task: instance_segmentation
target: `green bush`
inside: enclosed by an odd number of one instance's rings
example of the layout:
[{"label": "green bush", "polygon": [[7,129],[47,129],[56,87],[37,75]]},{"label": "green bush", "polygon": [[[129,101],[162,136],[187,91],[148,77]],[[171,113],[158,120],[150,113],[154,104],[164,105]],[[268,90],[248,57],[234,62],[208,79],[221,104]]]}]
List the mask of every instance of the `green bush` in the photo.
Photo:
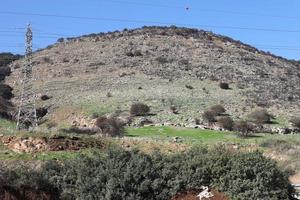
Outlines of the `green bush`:
[{"label": "green bush", "polygon": [[232,199],[259,199],[282,200],[292,199],[293,190],[288,180],[286,173],[280,171],[275,162],[266,158],[260,152],[244,153],[231,153],[222,148],[211,150],[204,148],[197,148],[181,154],[163,155],[159,153],[155,153],[151,155],[142,153],[136,150],[128,151],[117,149],[108,151],[107,154],[99,153],[90,154],[89,156],[81,156],[72,160],[65,161],[63,165],[52,161],[47,163],[43,168],[37,179],[33,179],[27,175],[12,176],[7,172],[1,180],[13,180],[14,183],[30,184],[34,186],[40,183],[49,188],[53,188],[60,193],[60,199],[77,199],[90,200],[94,199],[113,200],[164,200],[169,199],[178,192],[191,189],[197,190],[202,186],[208,186],[225,193]]},{"label": "green bush", "polygon": [[221,105],[215,105],[209,108],[211,109],[208,109],[212,111],[216,114],[214,115],[217,116],[225,113],[226,111],[226,109]]},{"label": "green bush", "polygon": [[226,117],[222,117],[217,120],[218,123],[220,127],[221,127],[227,130],[232,130],[233,128],[233,124],[234,126],[233,119],[232,121],[231,117],[225,116]]},{"label": "green bush", "polygon": [[258,110],[254,111],[248,115],[248,117],[250,121],[255,123],[260,124],[270,123],[271,121],[271,119],[275,118],[265,110]]},{"label": "green bush", "polygon": [[130,109],[130,114],[133,116],[144,116],[148,114],[149,114],[150,110],[150,107],[147,105],[143,103],[136,103],[132,105]]},{"label": "green bush", "polygon": [[224,90],[230,89],[229,84],[224,82],[220,82],[219,85],[219,87],[222,89],[226,89]]}]

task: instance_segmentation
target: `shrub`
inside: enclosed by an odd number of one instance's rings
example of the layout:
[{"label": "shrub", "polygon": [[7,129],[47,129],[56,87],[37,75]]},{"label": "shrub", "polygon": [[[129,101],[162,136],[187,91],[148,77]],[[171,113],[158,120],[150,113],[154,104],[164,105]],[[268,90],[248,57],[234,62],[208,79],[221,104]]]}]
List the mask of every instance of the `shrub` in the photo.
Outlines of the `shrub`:
[{"label": "shrub", "polygon": [[232,130],[233,126],[233,119],[232,121],[231,117],[225,116],[227,117],[222,117],[217,120],[220,127],[221,127],[227,130]]},{"label": "shrub", "polygon": [[215,112],[214,112],[210,110],[206,111],[202,114],[202,116],[203,120],[209,123],[212,123],[216,121],[215,119],[216,115]]},{"label": "shrub", "polygon": [[271,119],[275,118],[271,115],[265,110],[258,110],[253,112],[248,115],[249,120],[255,123],[262,124],[266,123],[270,123],[271,121]]},{"label": "shrub", "polygon": [[11,53],[0,53],[0,67],[7,66],[12,62],[19,59],[20,57],[21,59],[21,56],[16,54],[17,55],[15,55]]},{"label": "shrub", "polygon": [[43,101],[45,101],[51,99],[52,97],[47,95],[43,95],[39,98]]},{"label": "shrub", "polygon": [[55,166],[51,165],[44,170],[49,178],[49,182],[56,186],[64,193],[80,199],[115,199],[130,200],[134,199],[145,200],[160,200],[171,199],[178,191],[182,191],[190,189],[198,189],[203,185],[212,185],[220,191],[225,192],[232,199],[267,199],[272,199],[276,200],[289,199],[293,193],[292,188],[288,181],[287,175],[278,168],[275,162],[265,158],[260,152],[248,153],[230,153],[224,149],[210,150],[203,148],[197,148],[185,153],[173,155],[162,155],[158,153],[154,155],[145,154],[137,151],[110,150],[106,156],[96,153],[92,156],[79,157],[74,160],[67,161],[64,166],[56,164]]},{"label": "shrub", "polygon": [[53,61],[48,57],[43,57],[43,62],[46,63],[53,64]]},{"label": "shrub", "polygon": [[167,58],[163,56],[160,56],[156,58],[156,61],[161,64],[165,64],[169,62],[168,58]]},{"label": "shrub", "polygon": [[250,135],[253,130],[253,126],[248,122],[244,121],[240,121],[235,123],[234,124],[233,130],[238,131],[239,135],[239,136],[243,137],[247,137],[250,136]]},{"label": "shrub", "polygon": [[45,199],[52,200],[59,199],[59,195],[60,191],[52,184],[47,179],[44,174],[33,170],[23,166],[18,166],[18,168],[13,170],[5,168],[6,167],[1,166],[0,181],[0,199],[11,199],[34,200],[47,200]]},{"label": "shrub", "polygon": [[175,105],[171,105],[170,108],[171,112],[174,114],[178,114],[178,111]]},{"label": "shrub", "polygon": [[3,66],[5,67],[0,67],[0,79],[1,81],[5,79],[5,77],[10,75],[11,74],[11,70],[10,67]]},{"label": "shrub", "polygon": [[125,56],[134,57],[143,56],[142,52],[140,50],[136,50],[135,51],[131,51],[124,53],[127,55]]},{"label": "shrub", "polygon": [[209,108],[211,109],[208,109],[215,113],[215,116],[220,115],[226,112],[225,108],[221,105],[215,105]]},{"label": "shrub", "polygon": [[231,153],[222,148],[210,150],[206,148],[198,148],[179,154],[163,155],[159,153],[153,154],[147,154],[134,150],[127,151],[119,149],[110,150],[107,152],[93,152],[86,155],[79,156],[74,159],[65,160],[63,164],[59,162],[49,161],[36,172],[32,170],[16,170],[6,169],[1,166],[0,177],[0,185],[25,188],[29,186],[40,189],[48,189],[61,197],[57,199],[81,199],[90,200],[95,199],[136,200],[160,200],[171,199],[177,192],[192,189],[196,190],[205,185],[214,186],[215,189],[226,193],[230,199],[270,199],[275,200],[290,199],[293,194],[293,190],[288,180],[287,174],[279,169],[276,165],[276,162],[264,157],[261,152],[243,153]]},{"label": "shrub", "polygon": [[0,96],[3,98],[8,100],[12,98],[13,96],[12,91],[13,89],[8,85],[4,84],[0,84]]},{"label": "shrub", "polygon": [[1,97],[0,98],[0,118],[11,119],[12,119],[12,117],[11,113],[14,109],[13,104],[9,101]]},{"label": "shrub", "polygon": [[39,107],[41,108],[37,108],[36,111],[37,118],[40,119],[47,115],[48,111],[48,109],[44,107]]},{"label": "shrub", "polygon": [[56,41],[59,43],[61,43],[65,41],[65,39],[64,38],[60,38]]},{"label": "shrub", "polygon": [[112,96],[111,92],[107,92],[106,96],[107,98],[111,98],[113,95]]},{"label": "shrub", "polygon": [[104,134],[108,136],[114,137],[118,137],[123,136],[124,132],[124,126],[117,118],[111,117],[113,118],[100,117],[96,119],[95,125],[101,130],[102,134]]},{"label": "shrub", "polygon": [[63,58],[62,62],[67,63],[69,62],[69,59],[67,58]]},{"label": "shrub", "polygon": [[220,88],[223,89],[230,89],[229,86],[229,84],[224,82],[220,82],[219,85]]},{"label": "shrub", "polygon": [[133,116],[144,116],[148,114],[149,114],[150,110],[150,107],[148,105],[141,103],[136,103],[132,105],[130,110],[130,114]]},{"label": "shrub", "polygon": [[191,90],[195,88],[194,87],[190,85],[185,85],[186,88]]},{"label": "shrub", "polygon": [[300,117],[295,117],[290,120],[290,121],[294,127],[300,128]]}]

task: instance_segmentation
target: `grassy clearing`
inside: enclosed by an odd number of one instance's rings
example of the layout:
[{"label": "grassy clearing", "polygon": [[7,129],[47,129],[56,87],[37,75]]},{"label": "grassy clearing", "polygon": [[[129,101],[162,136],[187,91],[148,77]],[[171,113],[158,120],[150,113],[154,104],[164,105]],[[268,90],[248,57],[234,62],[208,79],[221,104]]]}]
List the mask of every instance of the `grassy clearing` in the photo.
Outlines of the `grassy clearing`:
[{"label": "grassy clearing", "polygon": [[223,132],[208,130],[204,130],[188,128],[182,129],[184,128],[162,127],[144,127],[142,128],[131,128],[127,129],[127,133],[126,135],[130,137],[143,137],[158,138],[165,139],[178,136],[188,140],[196,140],[209,143],[214,142],[219,142],[236,138],[235,134],[231,132]]},{"label": "grassy clearing", "polygon": [[197,140],[209,144],[221,142],[225,142],[247,144],[255,144],[260,145],[268,141],[274,141],[281,140],[294,145],[300,145],[300,135],[289,135],[267,134],[262,133],[253,135],[252,137],[246,138],[242,138],[238,137],[236,133],[232,132],[225,132],[209,130],[205,130],[188,128],[161,127],[144,127],[142,128],[131,128],[127,129],[127,136],[132,137],[142,137],[159,138],[163,139],[173,137],[177,137],[175,136],[181,137],[188,141],[193,141]]}]

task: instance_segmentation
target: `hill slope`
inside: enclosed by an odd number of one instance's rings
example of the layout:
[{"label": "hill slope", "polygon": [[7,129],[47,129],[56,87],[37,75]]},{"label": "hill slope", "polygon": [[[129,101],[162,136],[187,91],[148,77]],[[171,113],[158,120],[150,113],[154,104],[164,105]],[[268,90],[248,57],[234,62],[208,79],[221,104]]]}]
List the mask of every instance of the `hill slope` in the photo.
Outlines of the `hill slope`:
[{"label": "hill slope", "polygon": [[[76,38],[70,38],[59,42],[47,48],[34,53],[33,57],[36,81],[35,85],[39,94],[46,94],[54,97],[38,104],[52,105],[53,111],[65,113],[67,108],[71,113],[79,111],[89,115],[93,112],[109,113],[119,109],[119,113],[127,112],[132,102],[143,101],[150,105],[153,113],[158,115],[152,117],[154,121],[177,122],[189,121],[201,115],[200,113],[210,105],[222,103],[233,116],[240,117],[259,106],[268,108],[273,113],[281,117],[287,118],[300,112],[300,63],[272,55],[227,37],[200,30],[171,27],[145,27],[140,29],[126,30],[120,32],[93,34]],[[22,60],[12,63],[12,74],[7,81],[15,89],[16,97],[18,95],[20,67]],[[220,81],[230,83],[231,90],[221,90],[218,85]],[[171,114],[169,108],[172,104],[180,110],[178,115]],[[68,118],[65,114],[61,119]]]}]

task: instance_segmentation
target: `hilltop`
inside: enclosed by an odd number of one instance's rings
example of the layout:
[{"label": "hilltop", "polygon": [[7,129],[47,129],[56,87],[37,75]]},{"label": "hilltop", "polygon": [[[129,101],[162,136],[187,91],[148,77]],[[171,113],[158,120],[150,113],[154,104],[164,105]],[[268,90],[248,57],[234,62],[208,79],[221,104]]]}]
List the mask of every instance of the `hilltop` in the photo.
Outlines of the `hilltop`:
[{"label": "hilltop", "polygon": [[[39,100],[37,105],[49,107],[49,117],[51,121],[67,124],[79,116],[86,116],[116,113],[120,115],[126,115],[132,103],[139,101],[150,105],[151,111],[155,115],[148,117],[155,122],[184,123],[192,121],[197,117],[201,117],[201,113],[211,105],[220,104],[224,105],[228,113],[236,118],[242,118],[248,113],[257,108],[266,108],[277,117],[279,123],[286,124],[288,119],[292,116],[300,113],[300,62],[279,57],[255,48],[236,40],[209,32],[195,29],[171,27],[145,27],[137,29],[87,35],[81,37],[61,39],[56,43],[33,54],[35,85],[39,96],[44,95],[51,97],[48,101]],[[18,97],[20,83],[19,79],[20,69],[23,59],[11,63],[11,73],[6,82],[14,88],[15,97]],[[219,87],[220,82],[228,83],[231,89],[225,90]],[[171,105],[177,108],[179,114],[173,114],[170,110]]]}]

